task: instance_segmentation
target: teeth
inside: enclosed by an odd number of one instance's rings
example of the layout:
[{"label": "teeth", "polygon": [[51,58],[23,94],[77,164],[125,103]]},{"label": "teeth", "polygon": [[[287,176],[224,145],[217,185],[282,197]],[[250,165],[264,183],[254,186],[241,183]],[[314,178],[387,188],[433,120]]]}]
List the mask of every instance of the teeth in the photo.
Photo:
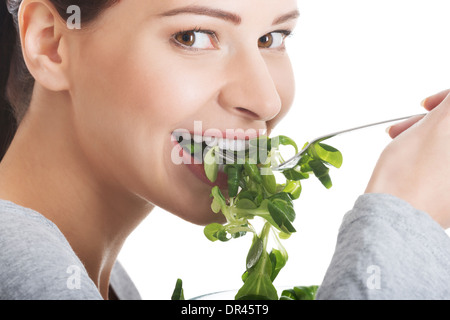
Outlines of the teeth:
[{"label": "teeth", "polygon": [[219,148],[223,150],[238,151],[243,151],[247,149],[248,147],[248,141],[244,140],[239,140],[229,139],[219,138],[218,143]]},{"label": "teeth", "polygon": [[203,142],[204,142],[209,146],[213,146],[217,145],[217,140],[219,140],[215,137],[209,136],[204,136],[203,138]]},{"label": "teeth", "polygon": [[203,141],[203,136],[201,135],[194,135],[193,138],[194,142],[197,143],[202,143]]},{"label": "teeth", "polygon": [[235,152],[244,151],[249,148],[249,140],[240,140],[221,138],[216,137],[212,136],[208,136],[194,135],[189,137],[189,134],[186,134],[186,132],[178,132],[174,131],[173,134],[174,138],[178,141],[183,141],[187,139],[191,139],[196,143],[200,143],[204,142],[209,147],[219,146],[219,148],[223,150],[227,150]]}]

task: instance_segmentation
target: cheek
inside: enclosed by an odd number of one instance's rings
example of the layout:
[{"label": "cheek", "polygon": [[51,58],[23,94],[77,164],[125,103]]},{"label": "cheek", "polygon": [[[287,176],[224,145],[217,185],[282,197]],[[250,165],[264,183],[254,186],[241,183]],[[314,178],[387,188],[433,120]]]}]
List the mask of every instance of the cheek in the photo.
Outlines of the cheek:
[{"label": "cheek", "polygon": [[[81,64],[84,70],[78,70],[76,77],[78,79],[74,94],[77,99],[76,103],[79,109],[75,111],[84,113],[78,117],[87,125],[90,119],[95,120],[89,125],[93,126],[113,129],[112,135],[127,135],[131,139],[135,137],[155,138],[159,139],[162,134],[167,135],[187,119],[192,118],[202,103],[205,82],[202,74],[187,67],[187,63],[176,63],[166,55],[156,55],[152,52],[159,52],[158,48],[153,50],[138,48],[133,49],[126,45],[130,52],[117,52],[113,55],[107,53],[110,48],[100,48],[94,52],[86,53],[83,59],[89,62]],[[133,141],[135,146],[140,146],[139,141]]]},{"label": "cheek", "polygon": [[[173,147],[170,136],[173,130],[186,127],[187,120],[201,119],[205,115],[199,111],[211,97],[210,90],[214,85],[207,79],[212,77],[197,71],[196,66],[180,59],[170,59],[162,55],[156,57],[144,50],[129,50],[133,53],[123,53],[117,52],[106,59],[102,56],[108,51],[107,47],[94,52],[86,52],[84,59],[89,62],[80,63],[81,68],[75,71],[77,80],[73,94],[75,105],[75,121],[80,143],[91,164],[105,176],[112,176],[112,181],[119,184],[129,192],[135,193],[156,205],[194,223],[204,224],[219,217],[213,215],[210,208],[209,187],[197,182],[190,172],[181,166],[175,166],[171,160],[171,154]],[[147,61],[158,61],[151,64]]]}]

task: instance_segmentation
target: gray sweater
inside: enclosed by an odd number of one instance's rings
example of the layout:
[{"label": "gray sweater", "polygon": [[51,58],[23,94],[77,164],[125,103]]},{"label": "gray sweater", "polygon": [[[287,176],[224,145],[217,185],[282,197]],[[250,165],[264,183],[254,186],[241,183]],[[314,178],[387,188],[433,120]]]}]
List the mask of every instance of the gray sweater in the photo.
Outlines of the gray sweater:
[{"label": "gray sweater", "polygon": [[[360,196],[352,210],[345,215],[337,240],[336,250],[317,295],[317,299],[450,299],[450,239],[441,227],[426,214],[415,209],[407,203],[390,195],[374,194]],[[38,213],[10,202],[0,200],[0,299],[102,299],[96,287],[89,277],[82,263],[72,249],[64,236],[54,224]],[[139,292],[118,262],[114,267],[111,279],[111,287],[120,299],[140,299]]]},{"label": "gray sweater", "polygon": [[[0,300],[101,300],[102,298],[97,288],[89,276],[82,263],[56,225],[40,214],[30,209],[22,207],[8,201],[0,200]],[[110,287],[120,300],[131,300],[140,299],[140,295],[122,266],[117,262],[114,266],[110,280]]]},{"label": "gray sweater", "polygon": [[339,231],[336,247],[332,260],[317,294],[318,299],[450,299],[450,239],[441,226],[432,219],[429,215],[414,208],[406,202],[390,195],[382,194],[366,194],[359,197],[352,210],[345,215]]}]

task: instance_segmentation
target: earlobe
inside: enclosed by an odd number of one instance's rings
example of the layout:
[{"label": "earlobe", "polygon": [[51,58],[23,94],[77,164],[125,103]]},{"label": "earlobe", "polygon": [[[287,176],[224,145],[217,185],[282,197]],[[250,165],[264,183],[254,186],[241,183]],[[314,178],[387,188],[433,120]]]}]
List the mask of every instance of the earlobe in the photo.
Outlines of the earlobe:
[{"label": "earlobe", "polygon": [[64,68],[64,57],[61,53],[65,51],[60,47],[63,45],[61,28],[63,24],[59,15],[50,2],[43,0],[24,0],[21,5],[19,12],[19,22],[22,50],[25,62],[30,72],[36,81],[49,90],[56,91],[66,90],[68,82]]}]

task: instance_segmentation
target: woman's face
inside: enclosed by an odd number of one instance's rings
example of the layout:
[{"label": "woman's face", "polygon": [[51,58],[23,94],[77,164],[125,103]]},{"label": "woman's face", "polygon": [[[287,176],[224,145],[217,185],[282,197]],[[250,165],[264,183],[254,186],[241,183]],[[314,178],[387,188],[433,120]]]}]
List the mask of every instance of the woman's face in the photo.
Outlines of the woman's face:
[{"label": "woman's face", "polygon": [[71,92],[73,103],[73,121],[79,143],[88,160],[99,177],[118,187],[193,223],[206,224],[221,217],[211,212],[210,184],[206,183],[201,165],[189,164],[190,154],[181,154],[173,132],[181,132],[215,137],[232,133],[239,139],[247,139],[271,129],[288,111],[294,97],[294,81],[290,62],[283,44],[284,37],[294,28],[297,14],[296,0],[173,0],[145,1],[129,0],[120,2],[106,11],[89,30],[74,33],[69,44]]}]

